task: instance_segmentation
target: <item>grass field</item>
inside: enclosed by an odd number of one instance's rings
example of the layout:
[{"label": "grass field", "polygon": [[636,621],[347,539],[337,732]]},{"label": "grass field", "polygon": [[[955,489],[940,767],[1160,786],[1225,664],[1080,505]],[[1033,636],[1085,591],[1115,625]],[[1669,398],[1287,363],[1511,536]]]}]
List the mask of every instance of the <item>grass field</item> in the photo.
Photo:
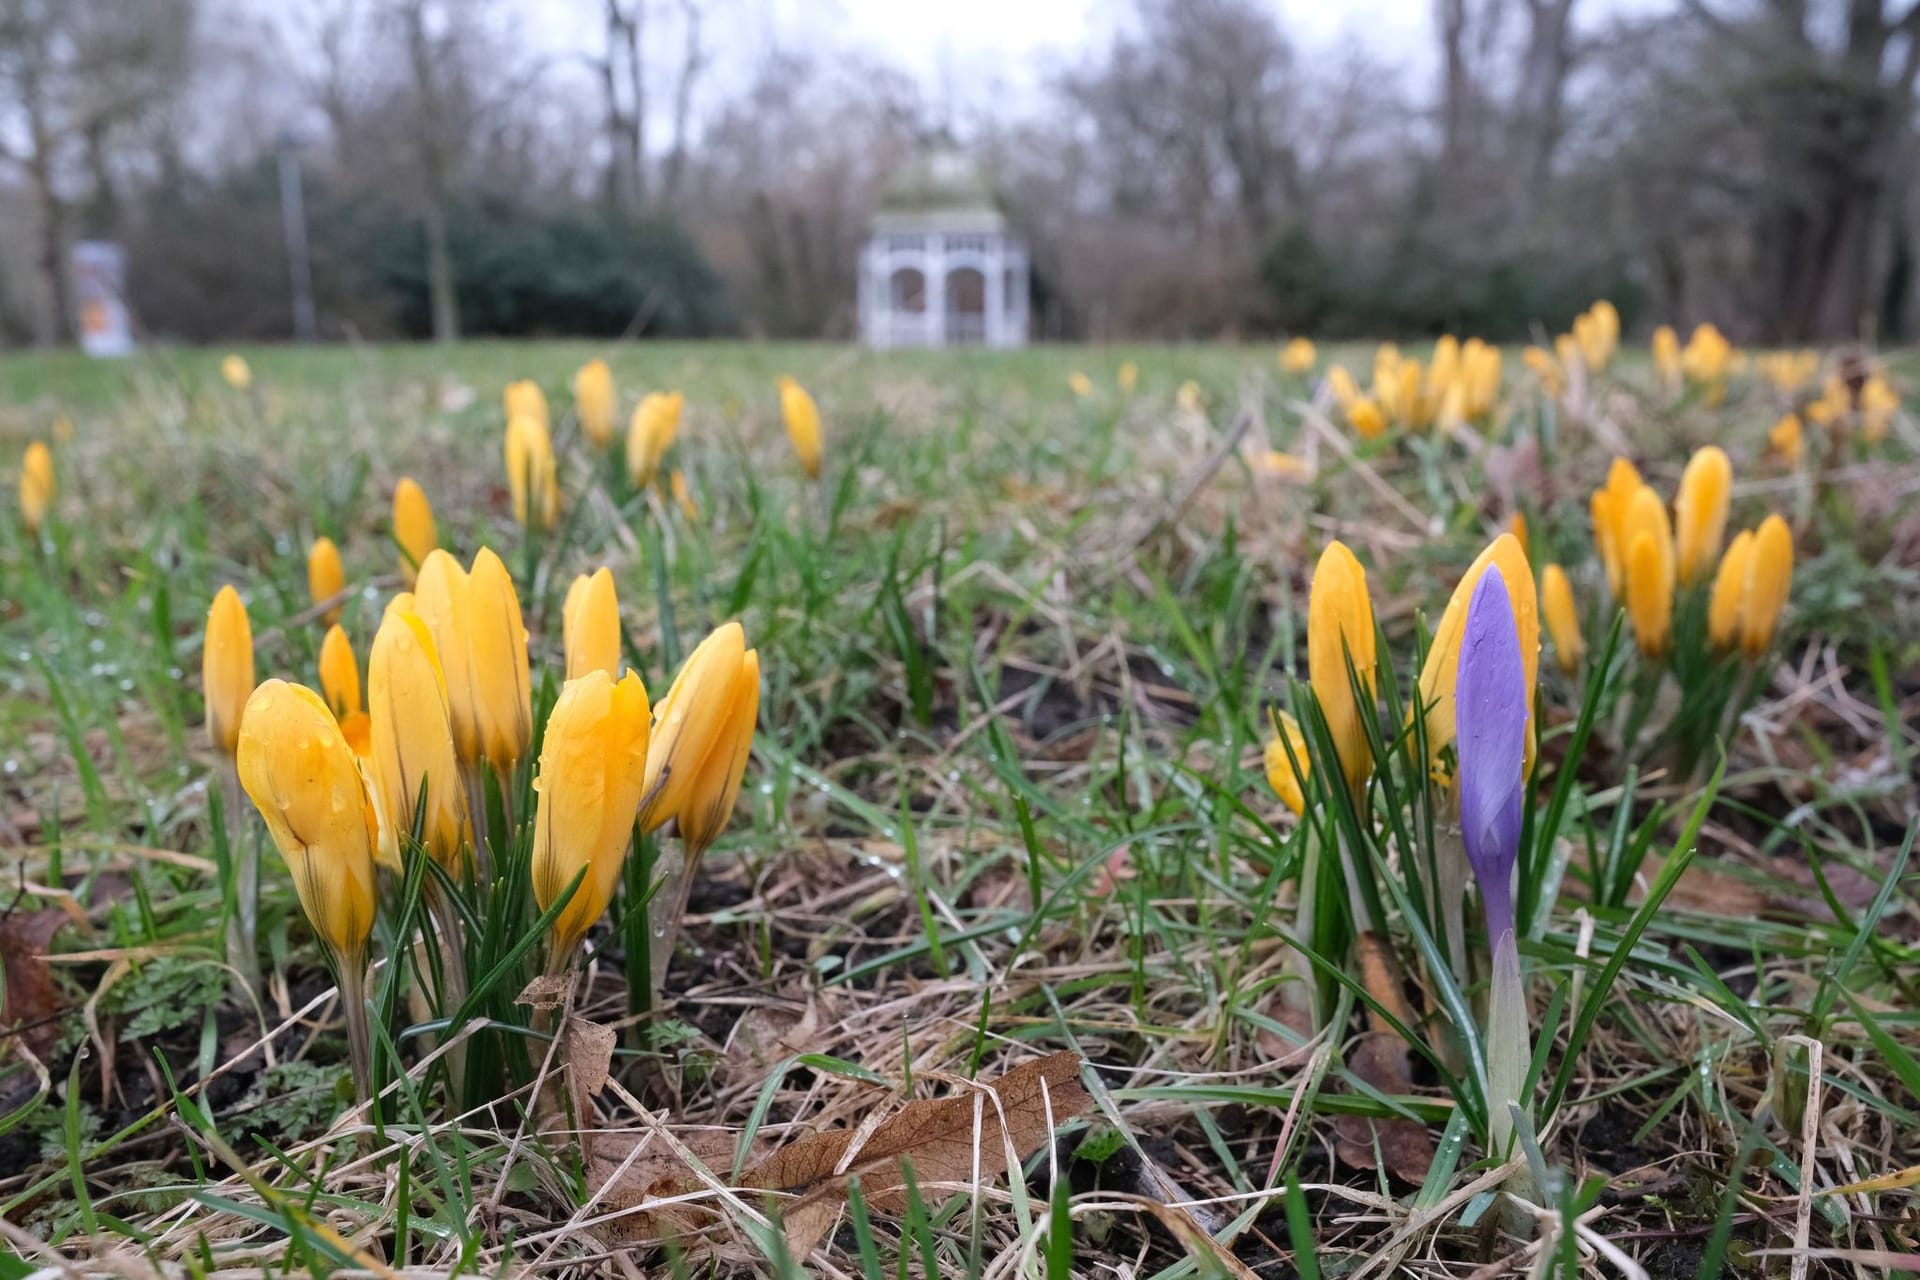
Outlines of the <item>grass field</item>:
[{"label": "grass field", "polygon": [[[1323,350],[1313,373],[1283,373],[1268,346],[879,355],[832,347],[549,344],[248,351],[251,387],[228,386],[216,352],[164,350],[127,363],[0,356],[0,458],[52,440],[59,494],[39,539],[0,519],[0,842],[7,1019],[0,1043],[0,1276],[54,1263],[236,1276],[251,1269],[604,1274],[1469,1276],[1485,1265],[1568,1275],[1854,1274],[1920,1266],[1920,880],[1910,864],[1920,751],[1920,432],[1900,413],[1882,440],[1811,424],[1797,465],[1768,440],[1784,410],[1821,394],[1736,371],[1723,400],[1665,387],[1638,351],[1552,398],[1511,350],[1494,410],[1464,427],[1357,438],[1321,386],[1331,359],[1366,377],[1372,350]],[[695,641],[735,617],[761,655],[759,731],[733,823],[700,865],[659,1008],[632,998],[646,880],[628,874],[563,1017],[515,1002],[542,966],[525,892],[468,886],[469,1007],[434,1007],[406,880],[388,882],[373,949],[378,1107],[355,1109],[337,993],[286,872],[249,806],[234,833],[263,847],[259,1003],[234,999],[223,942],[235,858],[198,679],[207,602],[231,582],[250,611],[258,674],[312,683],[323,629],[306,584],[309,541],[336,539],[353,592],[340,619],[362,659],[399,580],[388,502],[401,475],[424,486],[449,551],[494,547],[518,578],[539,710],[560,686],[562,597],[576,573],[612,567],[630,662],[657,700]],[[1588,653],[1570,672],[1552,640],[1540,659],[1535,767],[1516,884],[1529,1035],[1516,1121],[1499,1104],[1481,910],[1445,872],[1458,815],[1429,768],[1415,679],[1455,583],[1520,513],[1533,567],[1566,566]],[[1780,512],[1794,540],[1791,602],[1758,657],[1713,653],[1705,578],[1678,595],[1667,657],[1642,657],[1596,557],[1588,498],[1626,453],[1665,503],[1695,448],[1714,443],[1733,461],[1732,533]],[[1355,790],[1327,783],[1337,727],[1308,685],[1309,577],[1330,539],[1359,555],[1378,625],[1378,705],[1360,715],[1377,767]],[[574,427],[570,378],[592,356],[610,362],[625,415],[643,390],[679,388],[688,407],[672,456],[697,511],[629,485]],[[546,388],[566,512],[532,547],[512,515],[502,459],[502,387],[524,377]],[[1299,715],[1313,768],[1302,817],[1275,797],[1262,756],[1279,709]],[[825,471],[810,483],[787,446],[774,378],[808,386],[824,420]],[[530,778],[524,764],[488,820],[522,864]],[[577,1128],[554,1124],[546,1075],[566,1065]],[[612,1027],[605,1087],[573,1029]],[[776,1151],[808,1168],[754,1178]],[[816,1134],[857,1134],[822,1158]]]}]

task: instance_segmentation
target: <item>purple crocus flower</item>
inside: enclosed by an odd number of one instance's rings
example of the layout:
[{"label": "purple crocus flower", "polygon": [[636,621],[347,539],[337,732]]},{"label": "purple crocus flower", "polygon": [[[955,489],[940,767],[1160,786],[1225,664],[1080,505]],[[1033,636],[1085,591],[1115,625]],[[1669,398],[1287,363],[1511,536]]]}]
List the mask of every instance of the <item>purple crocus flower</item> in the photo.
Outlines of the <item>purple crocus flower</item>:
[{"label": "purple crocus flower", "polygon": [[1455,693],[1460,814],[1467,857],[1481,889],[1490,945],[1498,948],[1502,935],[1513,931],[1512,881],[1522,824],[1522,793],[1528,714],[1525,675],[1510,597],[1499,568],[1489,565],[1471,597],[1463,633]]}]

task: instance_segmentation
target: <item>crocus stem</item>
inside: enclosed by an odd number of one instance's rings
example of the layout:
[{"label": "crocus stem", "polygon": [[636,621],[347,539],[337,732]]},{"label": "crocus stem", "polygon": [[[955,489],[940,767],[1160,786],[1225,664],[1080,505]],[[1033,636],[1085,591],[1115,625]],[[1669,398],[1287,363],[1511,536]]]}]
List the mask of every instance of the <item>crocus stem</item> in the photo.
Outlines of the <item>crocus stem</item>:
[{"label": "crocus stem", "polygon": [[[442,964],[441,989],[437,994],[439,1017],[451,1020],[446,1034],[451,1041],[460,1031],[451,1021],[456,1018],[468,995],[468,981],[460,922],[452,903],[438,880],[430,876],[424,888],[424,896],[429,916],[439,935]],[[447,1053],[449,1078],[454,1095],[459,1096],[464,1079],[464,1045],[454,1043]]]},{"label": "crocus stem", "polygon": [[1470,871],[1463,838],[1458,827],[1457,803],[1449,792],[1450,821],[1439,834],[1435,852],[1436,895],[1438,899],[1449,960],[1455,981],[1463,987],[1467,981],[1467,953],[1465,929],[1465,900]]},{"label": "crocus stem", "polygon": [[368,1107],[372,1097],[372,1047],[365,994],[365,958],[364,951],[336,957],[336,970],[344,1023],[350,1052],[350,1063],[356,1099],[362,1108]]},{"label": "crocus stem", "polygon": [[[1310,945],[1314,936],[1314,919],[1321,852],[1317,829],[1309,825],[1296,896],[1294,919],[1295,936],[1301,941]],[[1318,975],[1311,960],[1302,952],[1296,950],[1292,956],[1298,981],[1283,989],[1290,1007],[1307,1011],[1316,1032],[1319,1027]]]},{"label": "crocus stem", "polygon": [[689,897],[693,870],[697,864],[698,852],[683,849],[679,855],[667,855],[662,851],[655,864],[658,885],[648,903],[650,973],[649,1009],[659,1009],[666,974]]},{"label": "crocus stem", "polygon": [[257,998],[262,986],[256,946],[257,926],[259,860],[257,847],[248,839],[242,791],[235,762],[230,758],[221,772],[222,799],[233,871],[232,883],[234,900],[227,931],[227,959],[233,974],[234,995],[249,1005]]},{"label": "crocus stem", "polygon": [[[1532,1112],[1525,1084],[1533,1048],[1524,994],[1516,935],[1510,926],[1499,934],[1493,948],[1491,992],[1487,1031],[1488,1079],[1487,1103],[1493,1157],[1503,1160],[1513,1155],[1513,1106],[1517,1106],[1524,1115]],[[1505,1190],[1522,1200],[1537,1201],[1538,1195],[1531,1169],[1523,1164],[1507,1181]],[[1527,1217],[1522,1211],[1508,1214],[1510,1229],[1524,1231]]]},{"label": "crocus stem", "polygon": [[462,764],[461,768],[472,834],[474,872],[477,882],[484,884],[490,881],[490,834],[485,797],[483,770],[478,764],[470,766]]}]

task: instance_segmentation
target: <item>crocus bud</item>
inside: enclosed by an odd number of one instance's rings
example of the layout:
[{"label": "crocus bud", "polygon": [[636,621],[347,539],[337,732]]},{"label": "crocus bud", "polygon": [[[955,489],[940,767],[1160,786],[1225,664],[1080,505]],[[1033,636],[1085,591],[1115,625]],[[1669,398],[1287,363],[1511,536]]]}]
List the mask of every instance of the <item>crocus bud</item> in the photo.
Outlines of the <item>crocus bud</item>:
[{"label": "crocus bud", "polygon": [[1328,389],[1336,403],[1345,409],[1360,397],[1360,392],[1351,374],[1342,365],[1334,364],[1328,369],[1326,378]]},{"label": "crocus bud", "polygon": [[531,877],[536,902],[544,913],[584,868],[586,874],[552,926],[553,954],[567,954],[606,909],[617,883],[644,790],[649,744],[649,705],[641,680],[631,672],[616,683],[604,671],[596,670],[566,684],[547,721],[534,787],[537,794]]},{"label": "crocus bud", "polygon": [[1580,629],[1576,605],[1568,576],[1559,564],[1548,564],[1544,571],[1541,586],[1541,608],[1548,632],[1553,642],[1557,661],[1563,672],[1571,676],[1577,672],[1586,651],[1584,636]]},{"label": "crocus bud", "polygon": [[213,745],[231,760],[237,748],[240,723],[248,698],[255,688],[253,643],[248,615],[239,595],[231,585],[225,585],[216,594],[208,615],[203,648],[203,686],[208,736]]},{"label": "crocus bud", "polygon": [[1276,736],[1267,743],[1264,753],[1264,769],[1269,786],[1296,816],[1303,815],[1305,804],[1305,786],[1311,770],[1306,738],[1296,719],[1290,713],[1280,712],[1273,717]]},{"label": "crocus bud", "polygon": [[[1070,391],[1077,397],[1084,398],[1091,396],[1093,389],[1092,381],[1084,372],[1076,371],[1069,376],[1068,383]],[[783,404],[783,412],[785,412],[786,388],[791,379],[782,378],[781,385]],[[792,431],[790,415],[788,419],[790,434]]]},{"label": "crocus bud", "polygon": [[596,359],[583,366],[576,374],[574,382],[575,407],[582,434],[595,448],[604,449],[611,443],[615,425],[616,395],[611,372],[604,360]]},{"label": "crocus bud", "polygon": [[1779,617],[1788,599],[1792,578],[1794,554],[1791,533],[1785,521],[1776,513],[1768,516],[1755,532],[1740,612],[1739,637],[1742,650],[1750,659],[1762,656],[1770,646]]},{"label": "crocus bud", "polygon": [[1522,361],[1539,379],[1544,389],[1550,397],[1558,397],[1565,389],[1566,379],[1562,368],[1554,353],[1539,345],[1530,345],[1522,351]]},{"label": "crocus bud", "polygon": [[361,681],[356,659],[346,632],[336,623],[329,630],[323,640],[319,654],[318,671],[322,696],[339,721],[343,735],[357,756],[365,756],[370,750],[370,722],[361,705]]},{"label": "crocus bud", "polygon": [[237,391],[246,391],[252,386],[252,375],[248,362],[238,354],[229,354],[223,358],[220,367],[221,375],[230,387]]},{"label": "crocus bud", "polygon": [[1311,581],[1308,622],[1308,661],[1310,682],[1325,718],[1340,765],[1350,788],[1357,791],[1374,769],[1371,749],[1349,671],[1349,662],[1362,690],[1370,699],[1376,679],[1376,642],[1375,625],[1363,568],[1343,542],[1330,541],[1319,560]]},{"label": "crocus bud", "polygon": [[1355,399],[1346,406],[1345,412],[1350,425],[1361,438],[1367,440],[1377,439],[1387,431],[1386,417],[1379,404],[1372,398],[1363,396]]},{"label": "crocus bud", "polygon": [[1870,444],[1877,444],[1884,438],[1900,407],[1900,399],[1883,375],[1876,373],[1868,378],[1861,388],[1859,396],[1863,438]]},{"label": "crocus bud", "polygon": [[1500,535],[1475,559],[1454,590],[1436,628],[1419,678],[1419,693],[1425,712],[1426,735],[1433,772],[1444,781],[1451,781],[1445,755],[1455,745],[1456,717],[1452,691],[1456,683],[1468,609],[1482,576],[1497,568],[1511,597],[1509,611],[1515,619],[1526,684],[1528,706],[1531,711],[1536,680],[1539,646],[1539,614],[1531,569],[1518,540],[1510,533]]},{"label": "crocus bud", "polygon": [[[339,551],[332,539],[323,536],[314,540],[309,549],[307,559],[307,578],[311,601],[316,606],[338,595],[345,587],[344,571]],[[337,622],[342,608],[336,604],[320,615],[323,625],[331,626]]]},{"label": "crocus bud", "polygon": [[1695,451],[1684,470],[1674,505],[1677,577],[1681,585],[1690,585],[1719,557],[1731,499],[1732,469],[1727,454],[1717,446],[1707,446]]},{"label": "crocus bud", "polygon": [[1610,592],[1617,601],[1623,599],[1625,559],[1629,550],[1624,533],[1628,508],[1636,492],[1645,487],[1642,476],[1630,461],[1617,456],[1610,466],[1605,486],[1595,494],[1591,505],[1596,549],[1606,570]]},{"label": "crocus bud", "polygon": [[1531,1059],[1531,1037],[1519,964],[1512,884],[1523,826],[1526,744],[1531,738],[1525,676],[1507,591],[1496,566],[1481,579],[1469,605],[1455,695],[1458,708],[1460,816],[1466,855],[1480,890],[1492,962],[1485,1041],[1489,1124],[1492,1152],[1503,1156],[1511,1143],[1511,1105],[1526,1103],[1525,1072]]},{"label": "crocus bud", "polygon": [[[454,745],[444,678],[432,636],[417,613],[390,609],[376,634],[369,660],[368,698],[371,727],[371,769],[389,825],[382,830],[381,860],[396,869],[401,865],[398,841],[419,823],[426,852],[450,872],[459,869],[468,837],[468,810]],[[424,810],[420,802],[424,782]]]},{"label": "crocus bud", "polygon": [[1802,421],[1797,414],[1789,413],[1781,417],[1769,431],[1768,439],[1770,448],[1779,455],[1788,468],[1798,468],[1804,452],[1804,433]]},{"label": "crocus bud", "polygon": [[[794,450],[809,478],[818,479],[824,449],[819,412],[811,396],[792,377],[782,377],[778,383],[783,419]],[[1076,394],[1090,394],[1092,385],[1088,383],[1085,391],[1076,390]],[[1076,374],[1077,378],[1085,381],[1085,374]]]},{"label": "crocus bud", "polygon": [[1462,836],[1485,906],[1490,941],[1514,927],[1511,891],[1521,829],[1524,764],[1529,722],[1526,673],[1516,621],[1501,570],[1492,565],[1478,583],[1468,605],[1454,695],[1458,711],[1458,772]]},{"label": "crocus bud", "polygon": [[1518,541],[1522,555],[1530,558],[1530,542],[1528,522],[1524,512],[1515,511],[1509,519],[1508,530]]},{"label": "crocus bud", "polygon": [[377,908],[374,852],[378,826],[355,757],[331,711],[314,690],[270,678],[248,698],[238,732],[237,766],[241,784],[258,810],[289,870],[304,912],[316,934],[338,957],[359,957],[373,925]]},{"label": "crocus bud", "polygon": [[1116,384],[1122,395],[1132,395],[1138,384],[1139,369],[1136,363],[1130,360],[1122,362],[1117,372],[1116,379]]},{"label": "crocus bud", "polygon": [[502,779],[510,776],[516,764],[527,755],[532,736],[530,678],[526,630],[512,577],[497,554],[484,546],[476,555],[469,576],[469,675],[482,753]]},{"label": "crocus bud", "polygon": [[419,567],[438,545],[438,536],[431,505],[419,485],[411,477],[402,477],[395,488],[392,509],[393,537],[399,549],[399,565],[403,581],[410,587],[414,584]]},{"label": "crocus bud", "polygon": [[1746,589],[1753,550],[1754,535],[1751,531],[1743,530],[1736,535],[1722,556],[1713,584],[1709,601],[1708,622],[1709,639],[1714,646],[1721,649],[1731,649],[1738,643],[1741,607]]},{"label": "crocus bud", "polygon": [[1651,342],[1651,354],[1657,375],[1662,385],[1669,389],[1677,388],[1682,380],[1682,369],[1680,345],[1675,331],[1671,326],[1662,324],[1653,331]]},{"label": "crocus bud", "polygon": [[1630,500],[1620,537],[1627,550],[1624,568],[1627,613],[1642,653],[1651,658],[1663,657],[1669,644],[1676,573],[1672,532],[1665,506],[1652,489],[1644,486]]},{"label": "crocus bud", "polygon": [[689,861],[698,858],[727,827],[736,803],[755,732],[760,696],[760,674],[757,650],[747,649],[723,698],[709,712],[719,724],[704,758],[692,767],[689,787],[676,812],[676,827],[688,851]]},{"label": "crocus bud", "polygon": [[563,633],[567,681],[577,679],[592,671],[605,671],[611,678],[618,675],[622,634],[615,586],[610,569],[603,566],[590,576],[580,574],[570,586],[563,604]]},{"label": "crocus bud", "polygon": [[526,416],[536,420],[542,428],[551,429],[551,419],[548,403],[540,386],[531,380],[519,380],[509,384],[503,391],[503,403],[504,415],[509,424],[515,417]]},{"label": "crocus bud", "polygon": [[56,490],[52,453],[44,442],[36,440],[30,443],[24,454],[18,489],[19,503],[23,522],[30,537],[37,537],[53,504]]},{"label": "crocus bud", "polygon": [[739,692],[747,654],[743,630],[738,622],[727,622],[708,635],[686,659],[664,698],[657,704],[646,766],[646,791],[650,797],[641,816],[642,826],[651,831],[685,812],[688,799],[701,785],[700,775],[729,726],[729,714]]},{"label": "crocus bud", "polygon": [[699,516],[699,508],[692,496],[685,472],[676,468],[671,473],[669,479],[670,492],[684,519],[689,524],[697,523]]},{"label": "crocus bud", "polygon": [[356,659],[348,636],[342,627],[335,623],[325,635],[319,651],[318,672],[323,699],[337,718],[343,720],[350,715],[361,711],[361,682]]},{"label": "crocus bud", "polygon": [[528,527],[550,528],[557,522],[559,511],[557,464],[546,424],[531,416],[522,414],[510,420],[505,439],[504,457],[515,520]]},{"label": "crocus bud", "polygon": [[666,452],[676,438],[685,398],[681,392],[668,393],[650,392],[642,398],[631,417],[626,444],[626,458],[629,481],[637,491],[653,484]]},{"label": "crocus bud", "polygon": [[1279,358],[1282,371],[1292,375],[1304,374],[1312,369],[1315,363],[1317,354],[1314,344],[1305,337],[1294,337],[1283,349]]},{"label": "crocus bud", "polygon": [[[469,658],[471,596],[469,574],[450,553],[436,548],[423,559],[408,611],[417,613],[432,637],[445,684],[451,730],[458,758],[470,766],[481,758],[481,742]],[[400,607],[398,599],[387,607],[389,615]]]}]

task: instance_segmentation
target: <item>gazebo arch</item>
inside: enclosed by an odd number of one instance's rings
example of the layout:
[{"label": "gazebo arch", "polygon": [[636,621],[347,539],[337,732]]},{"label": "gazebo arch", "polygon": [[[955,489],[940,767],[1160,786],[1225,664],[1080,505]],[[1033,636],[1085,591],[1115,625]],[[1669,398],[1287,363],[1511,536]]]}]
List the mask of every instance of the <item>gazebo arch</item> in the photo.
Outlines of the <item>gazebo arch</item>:
[{"label": "gazebo arch", "polygon": [[935,347],[964,344],[1014,348],[1027,340],[1029,269],[1025,246],[1011,230],[988,181],[969,157],[944,143],[922,154],[889,182],[860,258],[859,311],[863,340],[872,348]]}]

